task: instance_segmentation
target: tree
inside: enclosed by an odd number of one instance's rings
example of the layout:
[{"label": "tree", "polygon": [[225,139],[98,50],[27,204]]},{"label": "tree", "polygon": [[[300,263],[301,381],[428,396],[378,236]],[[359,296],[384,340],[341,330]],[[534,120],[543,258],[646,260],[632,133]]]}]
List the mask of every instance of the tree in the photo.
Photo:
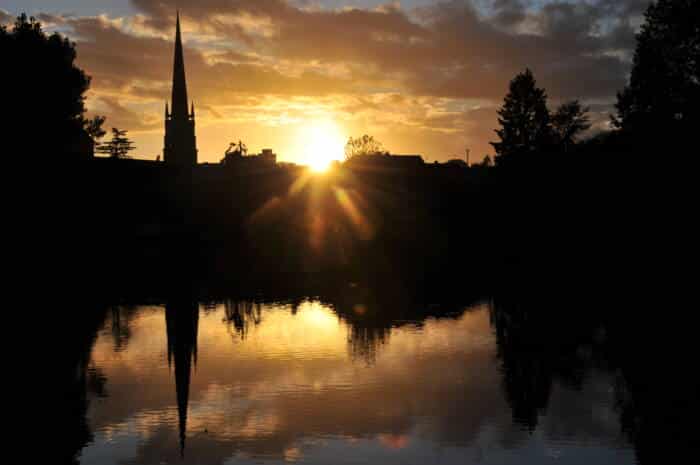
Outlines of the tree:
[{"label": "tree", "polygon": [[359,155],[378,155],[387,154],[381,142],[374,139],[374,136],[365,135],[355,138],[350,137],[345,146],[345,159],[348,160]]},{"label": "tree", "polygon": [[561,104],[551,118],[552,131],[557,143],[566,151],[569,147],[575,143],[578,135],[591,127],[587,113],[589,111],[589,107],[582,107],[578,99]]},{"label": "tree", "polygon": [[248,151],[247,145],[240,140],[237,142],[239,143],[233,142],[230,143],[228,148],[225,152],[225,156],[233,155],[242,156],[246,156]]},{"label": "tree", "polygon": [[95,116],[93,119],[85,120],[83,125],[85,131],[95,143],[105,135],[106,131],[102,127],[107,117],[101,116]]},{"label": "tree", "polygon": [[500,164],[518,154],[531,153],[542,149],[548,145],[551,139],[550,115],[546,103],[547,96],[544,90],[536,87],[536,82],[531,71],[527,69],[519,74],[510,82],[509,91],[504,100],[504,104],[498,112],[501,129],[495,130],[501,141],[491,143],[496,152],[496,162]]},{"label": "tree", "polygon": [[476,165],[480,167],[488,168],[493,166],[493,162],[490,156],[489,155],[485,155],[484,159],[479,163]]},{"label": "tree", "polygon": [[237,158],[246,156],[248,151],[247,145],[240,140],[239,139],[238,143],[234,142],[230,142],[229,146],[225,152],[224,157],[221,161],[221,163],[225,164],[234,162]]},{"label": "tree", "polygon": [[[15,153],[52,154],[71,152],[85,135],[84,95],[89,87],[90,78],[74,64],[76,57],[75,45],[58,33],[46,35],[39,22],[22,14],[17,19],[11,30],[0,27],[0,55],[3,61],[3,68],[0,74],[0,86],[3,90],[4,107],[12,112],[11,117],[5,119],[3,130],[12,136],[4,140],[5,149]],[[43,143],[46,139],[52,141],[52,151],[45,151]]]},{"label": "tree", "polygon": [[637,41],[629,83],[619,95],[616,106],[617,114],[612,123],[624,131],[637,135],[658,134],[660,130],[679,128],[687,130],[698,127],[700,120],[700,3],[696,0],[659,0],[649,6],[645,14],[645,21],[637,37]]},{"label": "tree", "polygon": [[112,158],[129,158],[128,153],[135,148],[132,141],[127,138],[127,130],[120,130],[116,128],[112,128],[112,138],[108,143],[100,144],[97,148],[97,152],[105,154]]}]

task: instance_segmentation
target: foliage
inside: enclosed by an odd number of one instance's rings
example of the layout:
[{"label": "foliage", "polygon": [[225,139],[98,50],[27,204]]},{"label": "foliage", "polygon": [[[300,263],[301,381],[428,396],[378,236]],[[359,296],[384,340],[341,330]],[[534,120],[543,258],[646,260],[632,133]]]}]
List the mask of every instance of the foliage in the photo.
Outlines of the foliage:
[{"label": "foliage", "polygon": [[348,160],[359,155],[379,155],[389,153],[385,151],[382,142],[377,141],[373,136],[366,135],[356,138],[350,137],[345,146],[345,159]]},{"label": "foliage", "polygon": [[129,158],[128,153],[135,148],[132,141],[128,139],[126,130],[120,130],[116,128],[112,128],[112,138],[109,142],[101,144],[97,147],[97,152],[105,154],[112,158]]},{"label": "foliage", "polygon": [[84,129],[86,133],[90,136],[93,141],[100,139],[107,133],[102,127],[106,119],[106,116],[95,116],[94,118],[84,121]]},{"label": "foliage", "polygon": [[52,140],[52,153],[69,153],[85,133],[85,117],[84,94],[89,89],[90,78],[74,64],[76,57],[75,45],[66,38],[57,33],[47,35],[38,21],[23,14],[17,18],[11,30],[0,28],[0,55],[3,59],[3,70],[0,74],[0,87],[4,90],[5,108],[12,108],[12,117],[6,120],[4,129],[13,136],[7,142],[11,150],[47,154],[43,147],[43,141]]},{"label": "foliage", "polygon": [[488,155],[486,155],[483,160],[479,163],[476,165],[480,167],[488,168],[493,166],[493,162],[490,156]]},{"label": "foliage", "polygon": [[589,109],[582,106],[578,100],[562,103],[551,117],[551,121],[552,131],[557,144],[561,146],[565,151],[576,142],[576,139],[579,134],[589,129],[591,126],[587,113]]},{"label": "foliage", "polygon": [[234,142],[230,142],[229,146],[225,152],[225,156],[227,157],[231,155],[246,156],[248,151],[247,145],[240,140],[239,139],[238,143]]},{"label": "foliage", "polygon": [[619,128],[641,135],[657,132],[663,128],[682,127],[691,128],[698,125],[700,110],[700,3],[696,0],[659,0],[649,6],[645,14],[645,21],[638,36],[629,83],[622,92],[618,93],[617,115],[612,122]]},{"label": "foliage", "polygon": [[547,97],[544,89],[538,87],[531,71],[527,68],[524,72],[520,73],[510,82],[509,91],[504,100],[504,104],[498,112],[501,129],[495,130],[501,141],[491,143],[496,152],[496,162],[500,163],[518,154],[531,153],[541,149],[549,143],[551,138],[550,123],[550,116],[546,103]]}]

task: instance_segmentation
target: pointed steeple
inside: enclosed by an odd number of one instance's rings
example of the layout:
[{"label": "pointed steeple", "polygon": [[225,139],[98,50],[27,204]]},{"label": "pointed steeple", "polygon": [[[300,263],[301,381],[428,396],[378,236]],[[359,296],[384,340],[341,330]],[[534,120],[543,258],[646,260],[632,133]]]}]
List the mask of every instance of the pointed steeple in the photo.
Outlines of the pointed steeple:
[{"label": "pointed steeple", "polygon": [[176,32],[174,53],[172,93],[170,111],[166,107],[163,158],[165,163],[173,165],[186,166],[195,166],[197,162],[197,154],[195,128],[194,107],[189,114],[187,104],[188,100],[180,23],[179,10],[176,15]]},{"label": "pointed steeple", "polygon": [[173,119],[188,118],[187,105],[187,92],[183,51],[181,36],[181,32],[179,16],[178,10],[176,22],[176,34],[174,56],[172,95],[171,99],[172,103],[172,115]]}]

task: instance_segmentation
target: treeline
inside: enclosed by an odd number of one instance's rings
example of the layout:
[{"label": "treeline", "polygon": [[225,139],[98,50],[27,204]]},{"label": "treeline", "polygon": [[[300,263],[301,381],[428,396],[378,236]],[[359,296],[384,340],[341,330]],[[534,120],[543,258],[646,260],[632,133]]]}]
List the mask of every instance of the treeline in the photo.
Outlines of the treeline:
[{"label": "treeline", "polygon": [[[580,136],[589,124],[585,108],[575,100],[550,111],[545,94],[528,70],[514,78],[501,110],[494,167],[381,171],[346,164],[326,177],[313,177],[295,169],[278,167],[246,173],[200,167],[188,171],[130,160],[95,160],[83,163],[67,163],[60,157],[46,157],[40,166],[28,161],[23,184],[33,187],[19,201],[29,220],[19,222],[19,233],[43,254],[51,255],[49,276],[62,266],[77,268],[77,257],[87,259],[84,269],[106,268],[113,282],[138,274],[139,263],[162,267],[164,275],[186,267],[217,274],[334,272],[370,282],[396,280],[398,288],[482,282],[496,286],[500,276],[514,269],[547,276],[575,273],[578,280],[587,282],[644,276],[668,265],[667,261],[686,254],[694,229],[682,227],[690,218],[690,171],[681,167],[689,157],[699,118],[697,2],[662,0],[650,6],[640,33],[629,85],[619,93],[614,129],[587,140]],[[72,71],[75,81],[62,82],[51,94],[54,99],[70,90],[73,104],[61,117],[86,131],[82,96],[88,80],[79,70]],[[37,38],[33,21],[19,21],[14,33],[1,32],[3,45],[26,33],[48,50],[54,46],[71,66],[75,50],[61,38]],[[43,131],[47,119],[28,129],[26,121],[16,120],[17,131]],[[15,82],[25,69],[11,70]]]},{"label": "treeline", "polygon": [[650,5],[638,35],[629,82],[618,94],[610,129],[587,139],[579,137],[589,124],[585,110],[577,101],[565,103],[553,112],[548,109],[545,89],[538,88],[531,72],[527,70],[513,79],[499,114],[498,142],[493,143],[496,153],[493,189],[488,197],[498,217],[494,220],[498,249],[531,263],[551,263],[564,269],[584,269],[590,280],[605,274],[616,280],[659,278],[661,282],[671,277],[659,275],[659,270],[672,268],[693,250],[692,190],[697,129],[700,125],[700,29],[700,4],[691,0],[660,0]]}]

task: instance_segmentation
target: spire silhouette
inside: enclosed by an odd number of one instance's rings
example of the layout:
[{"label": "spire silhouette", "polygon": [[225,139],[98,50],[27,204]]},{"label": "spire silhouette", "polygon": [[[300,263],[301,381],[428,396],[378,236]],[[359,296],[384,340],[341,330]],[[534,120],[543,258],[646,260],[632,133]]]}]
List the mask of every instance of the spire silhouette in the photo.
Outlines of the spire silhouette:
[{"label": "spire silhouette", "polygon": [[185,70],[182,41],[181,38],[181,31],[179,15],[179,10],[176,17],[176,31],[173,70],[172,95],[171,97],[172,107],[172,115],[173,119],[177,119],[181,118],[188,119],[187,104],[188,101]]},{"label": "spire silhouette", "polygon": [[168,363],[170,367],[174,361],[177,406],[178,410],[179,437],[181,457],[184,455],[186,437],[190,382],[193,364],[196,364],[198,327],[198,307],[196,303],[188,300],[170,301],[166,306],[166,324],[168,355]]},{"label": "spire silhouette", "polygon": [[164,159],[166,163],[185,166],[191,166],[197,164],[197,155],[195,129],[194,108],[190,114],[188,110],[188,98],[179,11],[176,15],[176,27],[172,82],[171,104],[169,114],[166,103],[165,126],[165,136]]}]

